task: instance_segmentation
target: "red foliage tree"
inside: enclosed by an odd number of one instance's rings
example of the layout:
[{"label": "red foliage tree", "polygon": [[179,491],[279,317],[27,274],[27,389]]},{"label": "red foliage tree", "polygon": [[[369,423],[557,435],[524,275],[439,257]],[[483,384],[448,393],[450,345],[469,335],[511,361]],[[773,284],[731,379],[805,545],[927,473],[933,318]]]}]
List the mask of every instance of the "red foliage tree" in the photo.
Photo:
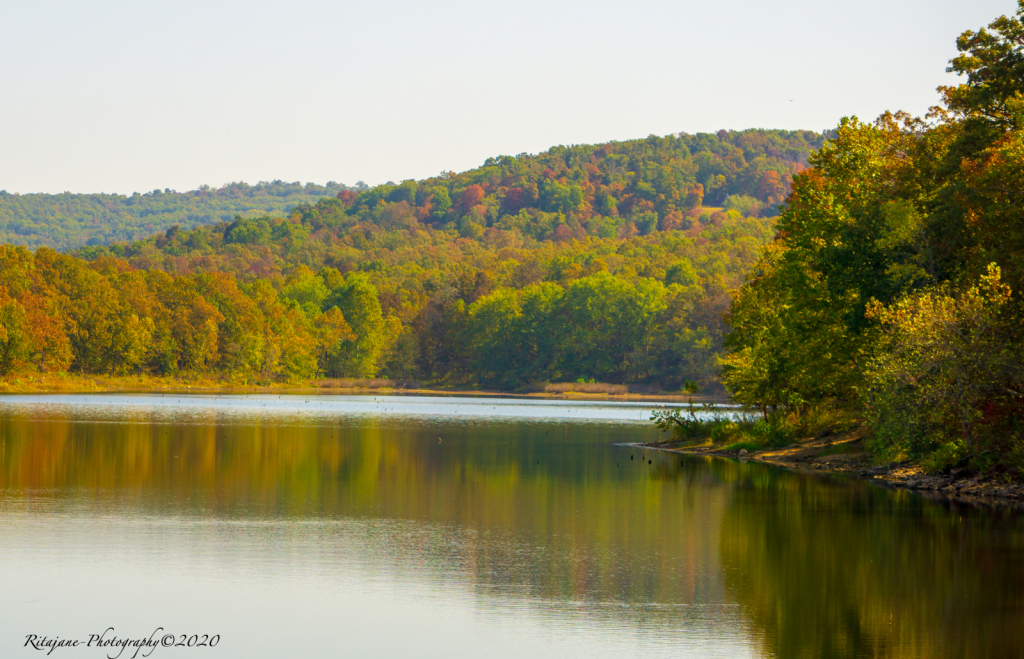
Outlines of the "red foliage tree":
[{"label": "red foliage tree", "polygon": [[672,211],[659,220],[659,230],[664,231],[678,229],[682,228],[684,218],[683,214],[678,211]]},{"label": "red foliage tree", "polygon": [[508,212],[515,213],[528,205],[527,195],[523,189],[519,187],[512,187],[507,190],[504,199],[504,205]]},{"label": "red foliage tree", "polygon": [[573,232],[566,224],[559,224],[553,232],[553,239],[558,242],[562,242],[570,240],[573,238]]},{"label": "red foliage tree", "polygon": [[477,204],[482,201],[485,195],[483,188],[476,184],[474,184],[467,187],[463,192],[460,201],[463,210],[467,211]]}]

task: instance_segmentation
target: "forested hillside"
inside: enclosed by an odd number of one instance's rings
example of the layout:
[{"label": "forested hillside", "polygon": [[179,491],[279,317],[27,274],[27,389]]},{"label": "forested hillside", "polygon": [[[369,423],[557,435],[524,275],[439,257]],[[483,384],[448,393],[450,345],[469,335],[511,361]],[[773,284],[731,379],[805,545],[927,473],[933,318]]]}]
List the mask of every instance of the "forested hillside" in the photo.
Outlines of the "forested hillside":
[{"label": "forested hillside", "polygon": [[513,389],[544,381],[598,381],[677,389],[687,383],[714,390],[729,289],[738,286],[773,233],[774,218],[793,178],[826,138],[814,132],[752,131],[661,137],[591,146],[557,147],[535,156],[498,157],[469,172],[360,190],[342,190],[332,197],[295,206],[286,216],[243,217],[188,229],[175,226],[144,240],[81,247],[75,256],[6,248],[0,260],[3,372],[43,370],[184,375],[213,373],[234,381],[268,382],[324,376],[385,376],[445,384],[478,384]]},{"label": "forested hillside", "polygon": [[140,239],[173,226],[190,227],[245,216],[283,214],[298,203],[313,203],[325,196],[334,196],[347,187],[329,182],[326,186],[275,181],[251,186],[243,183],[233,183],[217,189],[206,186],[196,190],[181,193],[168,190],[134,194],[130,196],[111,194],[13,194],[0,190],[0,242],[31,247],[46,246],[59,250],[70,250],[81,246]]},{"label": "forested hillside", "polygon": [[798,177],[778,224],[779,234],[753,270],[755,274],[736,296],[730,310],[725,380],[740,400],[760,406],[774,422],[782,425],[822,407],[842,407],[865,417],[873,431],[873,449],[891,459],[918,458],[937,469],[970,462],[978,469],[1007,469],[1024,474],[1024,268],[1024,0],[1020,0],[1017,16],[999,18],[986,29],[965,32],[958,40],[959,55],[949,69],[967,78],[962,85],[940,88],[943,104],[924,120],[901,114],[887,114],[872,124],[844,119],[835,138],[810,160],[814,169]]},{"label": "forested hillside", "polygon": [[[578,228],[581,218],[606,218],[586,225],[591,234],[613,237],[629,221],[635,230],[648,233],[652,222],[671,227],[681,222],[681,213],[700,205],[719,206],[732,196],[731,206],[746,214],[775,214],[796,172],[806,164],[809,153],[821,144],[824,136],[806,131],[748,131],[642,140],[593,146],[558,147],[538,156],[503,157],[490,160],[483,168],[423,181],[384,185],[370,190],[361,183],[351,188],[331,182],[324,186],[276,181],[254,185],[234,183],[215,190],[207,186],[188,192],[161,190],[128,196],[109,194],[11,194],[0,190],[0,242],[66,251],[83,246],[138,240],[175,226],[185,229],[240,217],[283,216],[298,204],[316,204],[321,198],[340,196],[344,205],[375,207],[380,200],[409,203],[418,221],[457,222],[464,235],[492,225],[500,218],[540,238],[568,220],[571,228]],[[588,168],[598,167],[608,180],[600,182]]]}]

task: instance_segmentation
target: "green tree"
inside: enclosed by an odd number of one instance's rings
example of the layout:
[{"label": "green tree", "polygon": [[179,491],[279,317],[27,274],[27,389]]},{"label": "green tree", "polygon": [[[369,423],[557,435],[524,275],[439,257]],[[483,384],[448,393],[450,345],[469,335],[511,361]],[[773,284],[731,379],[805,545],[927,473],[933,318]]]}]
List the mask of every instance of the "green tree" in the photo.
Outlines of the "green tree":
[{"label": "green tree", "polygon": [[374,377],[378,367],[378,361],[390,345],[392,328],[386,320],[381,309],[378,292],[365,274],[352,272],[346,275],[344,282],[330,293],[323,304],[327,311],[334,307],[338,309],[350,326],[356,337],[354,341],[344,341],[325,371],[335,377]]},{"label": "green tree", "polygon": [[998,125],[1002,130],[1022,128],[1020,110],[1012,102],[1024,100],[1024,17],[1024,0],[1018,0],[1017,16],[1001,16],[989,25],[989,31],[983,28],[976,31],[966,30],[957,40],[958,56],[952,60],[947,71],[967,76],[966,82],[960,85],[941,87],[947,107],[968,120],[977,118]]},{"label": "green tree", "polygon": [[25,309],[17,301],[10,298],[5,291],[0,290],[0,375],[6,376],[18,368],[26,357],[29,349]]},{"label": "green tree", "polygon": [[641,278],[635,285],[606,273],[599,273],[592,276],[580,278],[568,285],[557,310],[557,321],[564,328],[560,334],[560,370],[563,377],[570,380],[581,378],[623,383],[636,374],[653,324],[665,306],[665,287],[660,282]]},{"label": "green tree", "polygon": [[337,306],[333,306],[318,317],[314,323],[318,351],[317,364],[317,374],[323,373],[328,366],[329,360],[336,357],[344,342],[354,342],[358,338]]}]

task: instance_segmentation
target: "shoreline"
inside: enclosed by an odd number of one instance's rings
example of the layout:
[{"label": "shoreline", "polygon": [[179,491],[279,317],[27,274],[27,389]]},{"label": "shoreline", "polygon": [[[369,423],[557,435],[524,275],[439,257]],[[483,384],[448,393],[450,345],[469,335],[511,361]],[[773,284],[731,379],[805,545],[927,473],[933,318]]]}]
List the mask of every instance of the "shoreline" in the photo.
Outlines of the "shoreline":
[{"label": "shoreline", "polygon": [[449,388],[386,386],[328,386],[316,380],[299,383],[278,383],[267,385],[258,385],[199,379],[190,381],[171,378],[120,376],[39,375],[33,374],[0,379],[0,395],[63,394],[141,394],[152,393],[249,395],[256,394],[333,395],[416,395],[446,397],[466,397],[470,396],[546,400],[586,400],[616,402],[684,403],[730,403],[728,396],[663,393],[596,393],[571,391],[557,392],[514,392],[457,387]]},{"label": "shoreline", "polygon": [[867,431],[861,428],[850,432],[820,436],[780,448],[768,448],[750,451],[744,449],[729,450],[711,445],[695,446],[672,440],[664,440],[642,444],[646,448],[689,455],[724,458],[758,463],[780,468],[811,473],[851,476],[885,488],[910,491],[929,499],[981,506],[1024,507],[1024,482],[1001,480],[998,476],[984,475],[964,469],[954,469],[948,474],[927,474],[920,465],[907,461],[875,464],[861,443]]}]

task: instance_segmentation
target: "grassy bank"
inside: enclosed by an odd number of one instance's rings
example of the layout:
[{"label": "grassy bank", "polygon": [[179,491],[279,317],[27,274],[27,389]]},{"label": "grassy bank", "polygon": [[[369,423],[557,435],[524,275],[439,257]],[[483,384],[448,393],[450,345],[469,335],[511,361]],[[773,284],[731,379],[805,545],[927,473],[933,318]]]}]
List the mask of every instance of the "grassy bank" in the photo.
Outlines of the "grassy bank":
[{"label": "grassy bank", "polygon": [[661,443],[677,447],[707,447],[728,451],[746,450],[750,451],[787,446],[802,438],[832,435],[849,431],[860,426],[862,422],[851,411],[842,408],[826,406],[796,412],[776,412],[768,415],[749,412],[739,414],[725,413],[711,405],[694,400],[685,408],[656,412],[653,419],[660,429],[671,435]]},{"label": "grassy bank", "polygon": [[801,414],[747,415],[736,418],[713,413],[710,406],[689,405],[685,410],[675,410],[655,413],[655,422],[670,435],[666,438],[646,445],[653,448],[695,455],[737,458],[786,468],[831,473],[843,473],[871,479],[884,486],[916,490],[927,496],[984,504],[1020,505],[1024,498],[1024,486],[1018,469],[1004,465],[987,469],[970,460],[950,465],[928,456],[920,458],[889,461],[873,441],[871,428],[850,411],[833,408],[805,409]]}]

